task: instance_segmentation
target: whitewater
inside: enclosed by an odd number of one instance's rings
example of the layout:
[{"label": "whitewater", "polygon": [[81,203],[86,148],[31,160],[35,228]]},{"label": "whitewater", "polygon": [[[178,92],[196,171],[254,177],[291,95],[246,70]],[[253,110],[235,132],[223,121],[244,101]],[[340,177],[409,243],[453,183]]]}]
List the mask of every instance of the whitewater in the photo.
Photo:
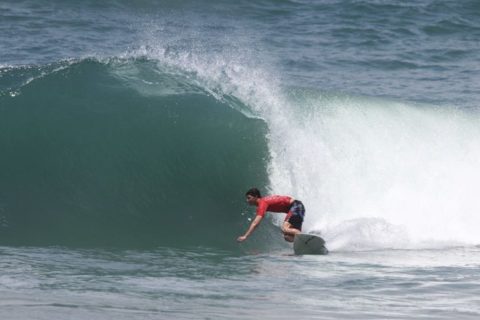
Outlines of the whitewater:
[{"label": "whitewater", "polygon": [[[480,202],[475,191],[480,189],[480,121],[478,83],[479,6],[474,0],[460,3],[426,0],[396,4],[379,1],[335,1],[272,1],[227,3],[222,1],[146,2],[134,4],[124,1],[70,3],[59,1],[0,3],[0,235],[0,318],[5,319],[171,319],[272,319],[298,317],[308,319],[477,319],[480,313],[479,288]],[[244,192],[255,185],[266,194],[288,194],[303,201],[307,210],[303,231],[322,235],[331,254],[324,256],[293,256],[291,245],[283,241],[279,227],[285,217],[272,213],[245,244],[234,241],[247,228],[255,212],[245,204]]]}]

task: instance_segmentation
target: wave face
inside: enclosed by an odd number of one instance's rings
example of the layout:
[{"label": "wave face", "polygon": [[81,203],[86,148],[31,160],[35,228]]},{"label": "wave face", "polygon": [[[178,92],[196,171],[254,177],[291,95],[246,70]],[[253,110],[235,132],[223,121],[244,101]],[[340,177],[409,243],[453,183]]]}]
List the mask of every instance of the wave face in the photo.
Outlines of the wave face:
[{"label": "wave face", "polygon": [[3,68],[1,78],[0,115],[0,243],[20,245],[128,246],[183,245],[201,245],[230,246],[244,225],[238,219],[240,212],[244,211],[243,192],[252,185],[265,186],[268,182],[266,171],[268,152],[265,123],[242,112],[247,107],[226,97],[219,99],[185,76],[163,70],[150,60],[139,58],[102,61],[86,59],[41,66]]}]

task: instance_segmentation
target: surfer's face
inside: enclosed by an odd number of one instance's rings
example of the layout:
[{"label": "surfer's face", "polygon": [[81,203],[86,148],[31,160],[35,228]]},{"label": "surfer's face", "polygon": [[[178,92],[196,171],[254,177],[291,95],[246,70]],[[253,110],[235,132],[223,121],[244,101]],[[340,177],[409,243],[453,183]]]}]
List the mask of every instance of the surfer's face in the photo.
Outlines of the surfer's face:
[{"label": "surfer's face", "polygon": [[251,195],[247,195],[246,198],[247,203],[250,205],[256,205],[257,201],[257,197],[255,197]]}]

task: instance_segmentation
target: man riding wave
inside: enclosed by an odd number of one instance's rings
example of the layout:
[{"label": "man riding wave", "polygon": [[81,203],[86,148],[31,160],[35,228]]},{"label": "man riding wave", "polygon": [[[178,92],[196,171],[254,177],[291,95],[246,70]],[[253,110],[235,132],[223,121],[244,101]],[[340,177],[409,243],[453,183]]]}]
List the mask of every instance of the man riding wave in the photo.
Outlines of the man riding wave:
[{"label": "man riding wave", "polygon": [[266,212],[287,213],[286,217],[281,228],[284,235],[284,239],[289,242],[293,242],[295,235],[302,232],[301,230],[305,214],[305,208],[302,202],[289,196],[273,195],[262,197],[259,190],[256,188],[252,188],[246,192],[246,200],[249,205],[256,206],[256,216],[247,230],[244,235],[238,237],[237,241],[241,242],[247,239],[253,232],[260,223]]}]

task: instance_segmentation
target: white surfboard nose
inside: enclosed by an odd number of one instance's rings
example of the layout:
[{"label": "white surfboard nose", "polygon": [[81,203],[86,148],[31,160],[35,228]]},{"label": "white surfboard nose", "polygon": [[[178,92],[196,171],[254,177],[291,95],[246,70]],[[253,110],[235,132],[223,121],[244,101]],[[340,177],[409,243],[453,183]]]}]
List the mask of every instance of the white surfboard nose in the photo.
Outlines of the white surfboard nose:
[{"label": "white surfboard nose", "polygon": [[324,255],[328,254],[328,250],[325,246],[325,240],[318,236],[310,234],[301,233],[295,235],[294,242],[294,253],[297,255],[308,255],[306,254],[315,255]]}]

